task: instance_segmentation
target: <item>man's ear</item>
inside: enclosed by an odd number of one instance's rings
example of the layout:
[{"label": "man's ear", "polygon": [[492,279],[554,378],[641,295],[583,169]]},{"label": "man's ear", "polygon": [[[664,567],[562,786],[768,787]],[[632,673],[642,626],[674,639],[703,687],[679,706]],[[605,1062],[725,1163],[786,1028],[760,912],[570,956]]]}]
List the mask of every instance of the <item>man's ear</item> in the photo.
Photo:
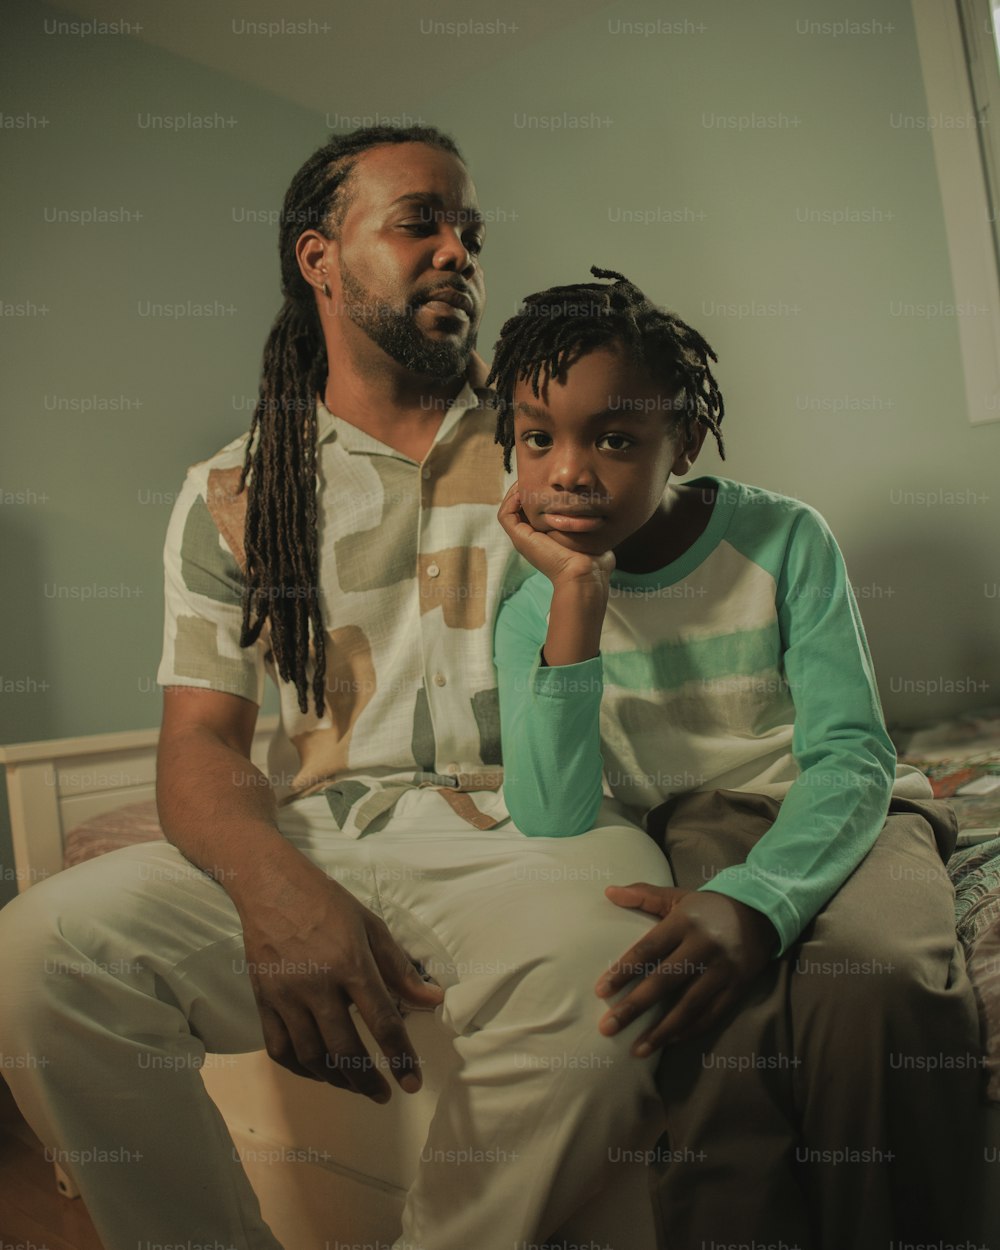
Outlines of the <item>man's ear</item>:
[{"label": "man's ear", "polygon": [[689,471],[699,455],[708,432],[706,427],[698,423],[689,432],[685,432],[682,425],[678,432],[679,436],[676,455],[671,472],[673,476],[682,476]]},{"label": "man's ear", "polygon": [[303,231],[296,242],[295,254],[302,277],[320,294],[328,298],[339,293],[339,270],[338,266],[339,246],[337,240],[328,238],[315,229]]}]

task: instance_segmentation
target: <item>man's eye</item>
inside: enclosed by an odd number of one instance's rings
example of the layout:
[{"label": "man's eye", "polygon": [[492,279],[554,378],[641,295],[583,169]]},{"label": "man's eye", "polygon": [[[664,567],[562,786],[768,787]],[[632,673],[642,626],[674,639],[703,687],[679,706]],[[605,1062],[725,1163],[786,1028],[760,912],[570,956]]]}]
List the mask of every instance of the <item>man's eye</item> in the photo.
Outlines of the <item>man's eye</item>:
[{"label": "man's eye", "polygon": [[610,433],[600,437],[599,444],[605,444],[609,450],[618,451],[623,451],[634,445],[634,440],[627,436],[617,433]]},{"label": "man's eye", "polygon": [[[436,232],[438,228],[438,222],[423,219],[418,221],[402,222],[400,227],[410,233],[420,236],[428,236]],[[484,250],[485,240],[477,235],[462,241],[470,253],[477,256]]]},{"label": "man's eye", "polygon": [[541,431],[527,431],[521,437],[521,442],[530,448],[536,450],[542,450],[551,444],[551,436]]}]

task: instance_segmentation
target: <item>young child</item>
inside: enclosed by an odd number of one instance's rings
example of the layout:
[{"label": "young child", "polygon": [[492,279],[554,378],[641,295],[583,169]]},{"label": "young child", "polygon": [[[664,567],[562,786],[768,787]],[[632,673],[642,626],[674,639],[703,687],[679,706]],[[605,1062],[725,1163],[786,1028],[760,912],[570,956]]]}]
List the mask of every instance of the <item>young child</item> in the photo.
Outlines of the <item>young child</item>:
[{"label": "young child", "polygon": [[500,609],[495,632],[507,804],[515,824],[528,836],[570,837],[589,829],[606,794],[662,843],[675,878],[673,890],[641,883],[607,889],[610,902],[655,916],[648,934],[600,979],[595,992],[608,1002],[597,1027],[611,1035],[655,1003],[667,1007],[634,1046],[638,1055],[668,1043],[658,1072],[668,1126],[652,1168],[661,1250],[701,1250],[733,1243],[866,1250],[914,1241],[958,1242],[976,1223],[963,1198],[977,1154],[981,1064],[977,1013],[954,930],[953,896],[942,862],[954,845],[954,817],[916,770],[899,767],[885,728],[865,636],[840,551],[822,517],[802,502],[712,474],[682,484],[710,431],[721,453],[723,402],[709,363],[717,357],[696,330],[655,306],[623,275],[592,268],[597,281],[532,294],[502,329],[491,375],[506,466],[515,450],[517,479],[497,514],[516,549],[538,570]]}]

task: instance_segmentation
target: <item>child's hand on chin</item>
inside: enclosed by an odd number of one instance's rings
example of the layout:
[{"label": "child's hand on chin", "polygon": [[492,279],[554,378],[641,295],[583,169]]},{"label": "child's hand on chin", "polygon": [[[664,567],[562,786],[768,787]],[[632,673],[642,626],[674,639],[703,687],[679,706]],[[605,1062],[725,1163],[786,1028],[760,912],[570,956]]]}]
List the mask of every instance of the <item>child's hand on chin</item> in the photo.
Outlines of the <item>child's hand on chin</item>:
[{"label": "child's hand on chin", "polygon": [[710,1028],[742,994],[769,961],[776,948],[777,934],[773,925],[760,911],[720,893],[653,886],[645,882],[623,887],[609,886],[605,893],[616,905],[640,910],[662,918],[597,982],[596,993],[605,999],[631,982],[638,982],[599,1022],[599,1030],[606,1035],[617,1033],[653,1005],[669,996],[673,1000],[665,1016],[636,1040],[631,1051],[638,1056],[648,1054],[665,1043],[686,1040]]},{"label": "child's hand on chin", "polygon": [[518,483],[514,482],[506,494],[497,513],[498,520],[517,551],[552,582],[553,586],[594,582],[606,592],[611,571],[615,568],[615,556],[611,550],[595,555],[574,551],[562,545],[547,533],[536,529],[531,525],[522,509]]}]

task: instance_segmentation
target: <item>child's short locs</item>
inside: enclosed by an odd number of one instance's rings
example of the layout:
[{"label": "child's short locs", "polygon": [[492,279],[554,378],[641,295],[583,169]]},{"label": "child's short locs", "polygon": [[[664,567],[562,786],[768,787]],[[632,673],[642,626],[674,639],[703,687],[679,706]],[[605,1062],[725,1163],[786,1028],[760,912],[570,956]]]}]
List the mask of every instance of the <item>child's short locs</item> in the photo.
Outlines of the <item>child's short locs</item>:
[{"label": "child's short locs", "polygon": [[494,364],[486,383],[496,389],[498,412],[496,441],[503,446],[505,467],[509,472],[514,441],[513,394],[517,381],[528,380],[537,398],[541,379],[560,375],[587,352],[619,342],[667,389],[681,391],[680,418],[686,434],[701,424],[714,434],[721,458],[725,459],[721,427],[724,412],[723,398],[708,363],[718,358],[703,336],[675,315],[654,306],[641,290],[618,272],[590,267],[595,278],[613,280],[610,285],[596,282],[556,287],[525,297],[521,311],[505,322],[494,350]]}]

